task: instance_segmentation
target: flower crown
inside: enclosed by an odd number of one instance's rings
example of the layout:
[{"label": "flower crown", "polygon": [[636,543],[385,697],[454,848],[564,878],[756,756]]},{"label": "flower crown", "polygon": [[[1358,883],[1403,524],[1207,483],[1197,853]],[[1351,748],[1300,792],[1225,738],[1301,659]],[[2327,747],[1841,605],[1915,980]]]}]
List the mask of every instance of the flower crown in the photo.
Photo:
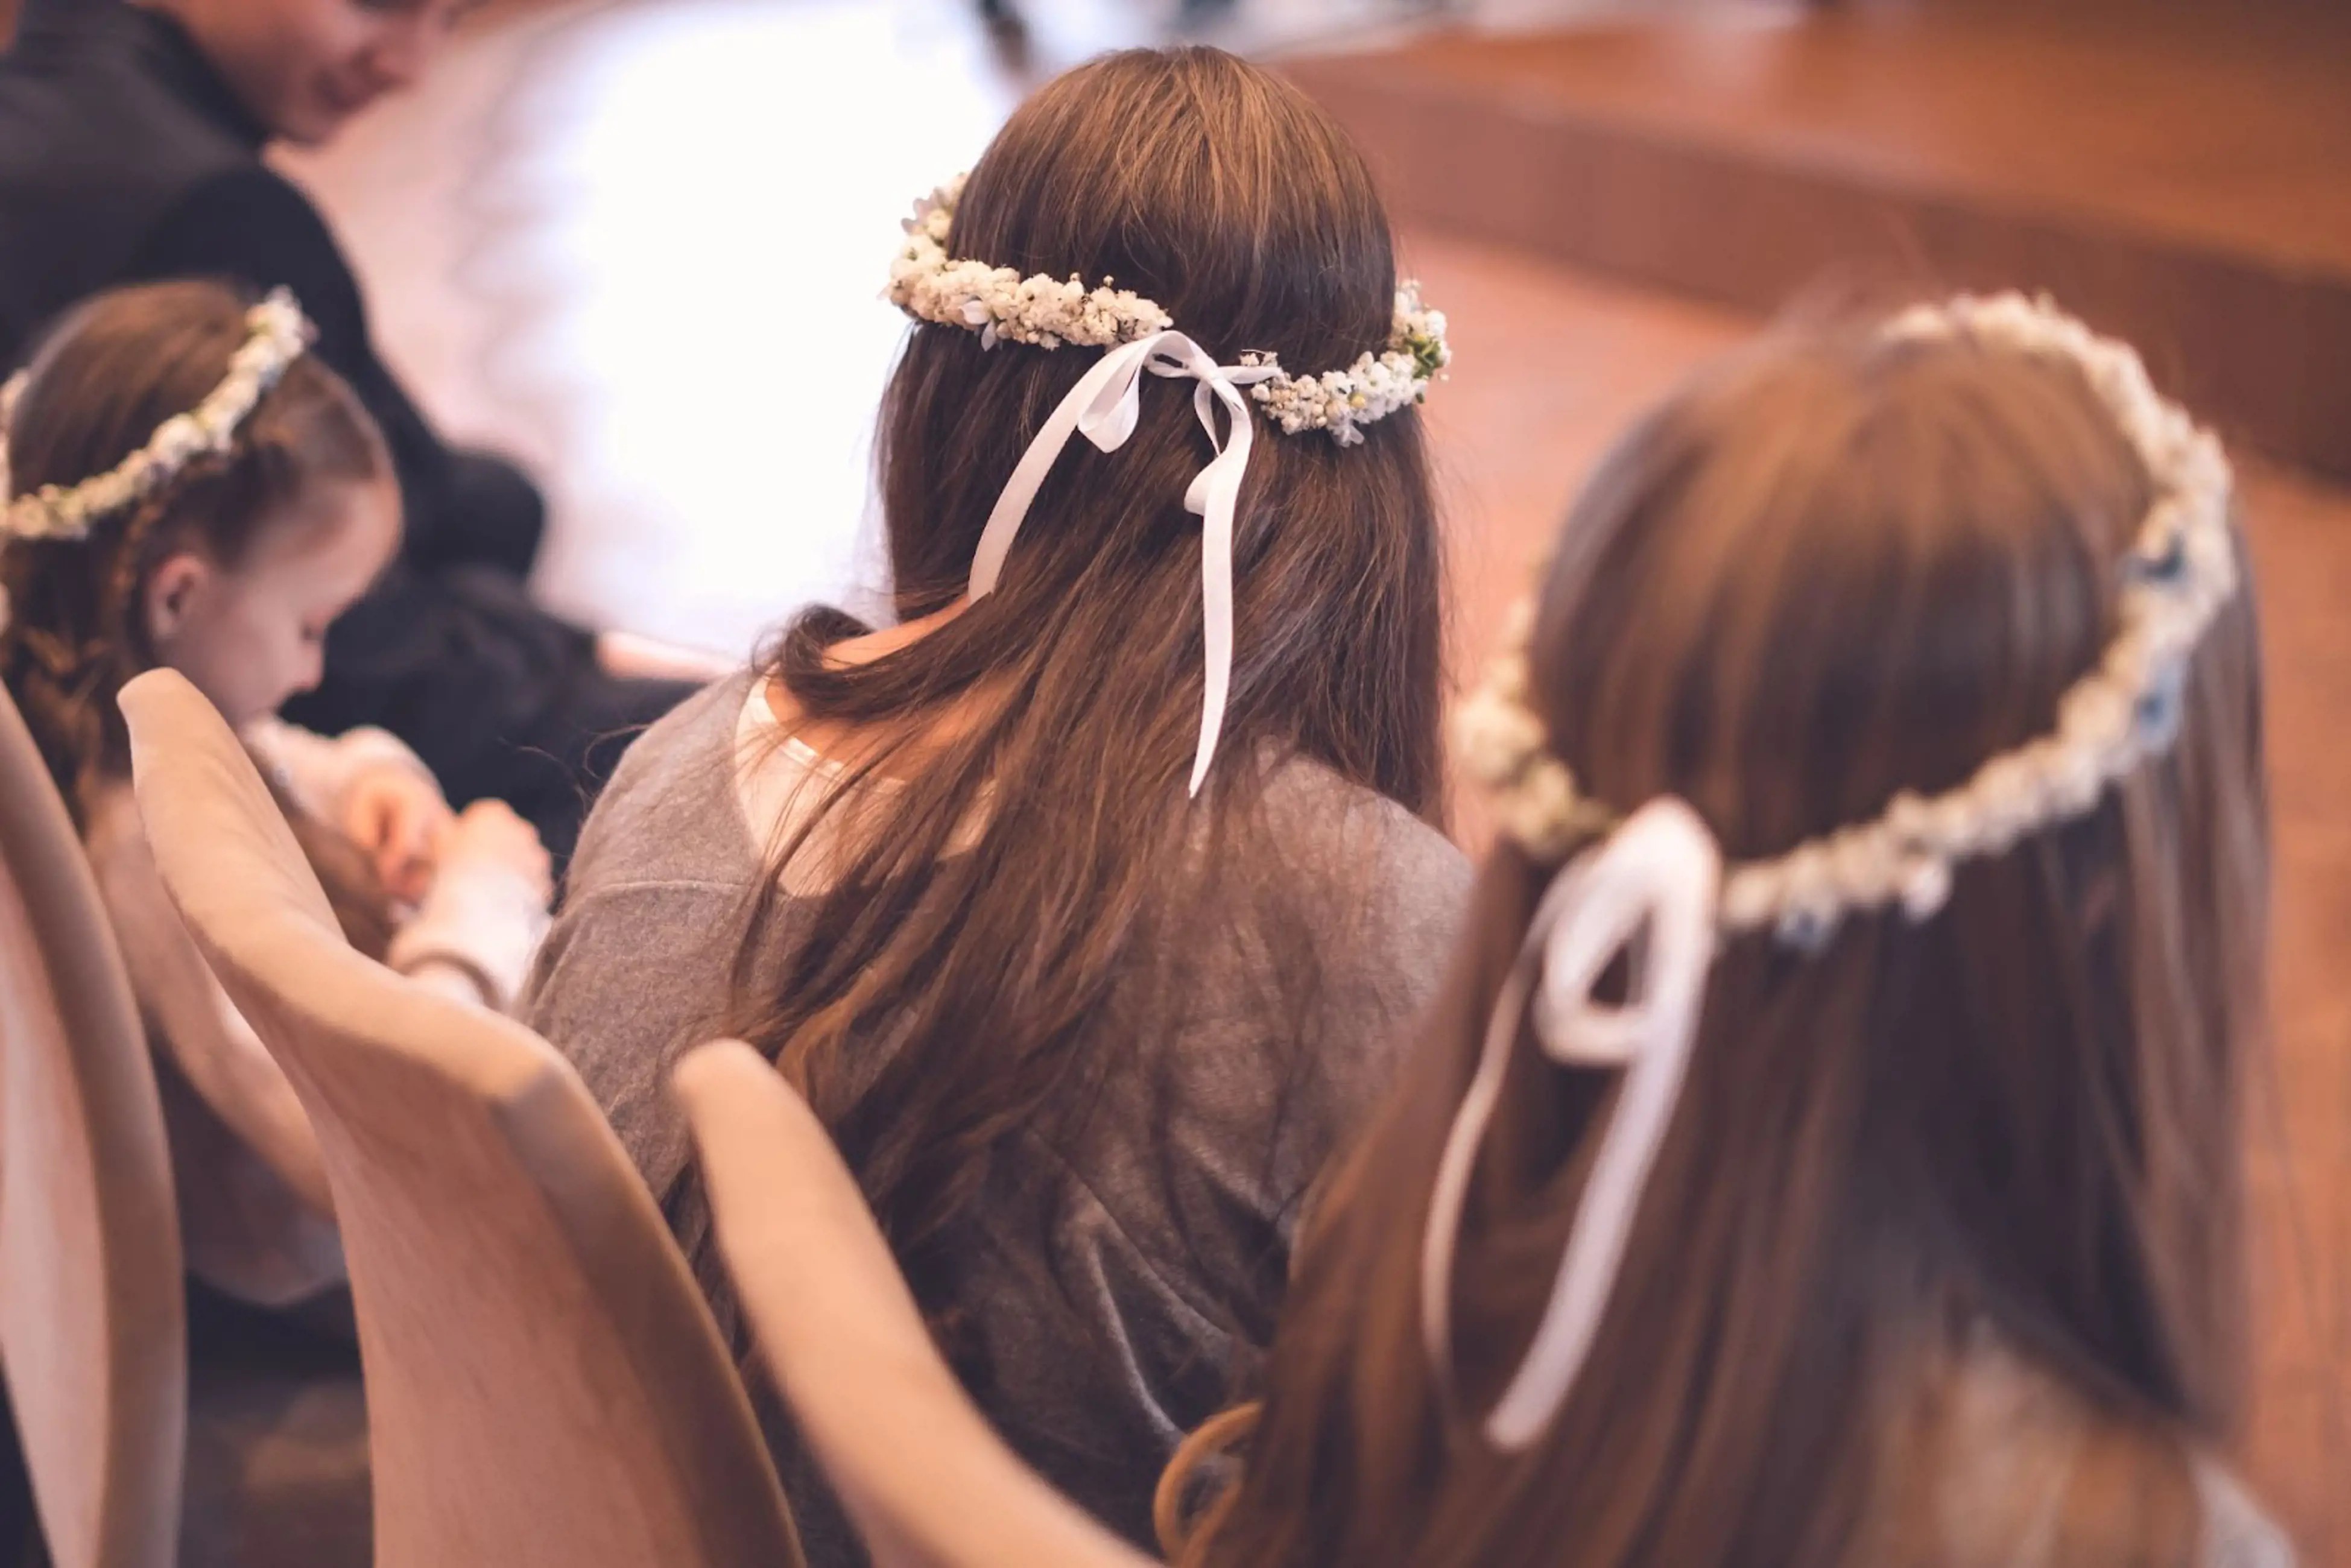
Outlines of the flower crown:
[{"label": "flower crown", "polygon": [[[239,428],[310,343],[314,331],[289,292],[280,287],[246,311],[247,338],[232,357],[225,379],[192,411],[165,421],[147,444],[110,470],[70,486],[49,486],[7,500],[0,509],[0,540],[80,540],[99,520],[156,495],[199,458],[227,455]],[[11,489],[7,456],[8,432],[30,375],[26,370],[0,388],[0,499]]]},{"label": "flower crown", "polygon": [[[978,330],[987,348],[1007,340],[1050,350],[1064,345],[1108,348],[1137,340],[1175,325],[1164,308],[1108,280],[1091,289],[1077,277],[1061,280],[1040,273],[1025,278],[1010,268],[949,257],[946,246],[967,175],[960,175],[915,204],[914,215],[904,223],[907,239],[892,265],[886,298],[918,320]],[[1424,401],[1428,383],[1451,362],[1444,314],[1423,307],[1416,282],[1405,281],[1396,291],[1391,338],[1383,351],[1364,353],[1345,370],[1297,377],[1281,371],[1272,352],[1244,352],[1238,364],[1271,372],[1249,386],[1249,394],[1287,434],[1323,429],[1343,447],[1362,441],[1360,426]]]},{"label": "flower crown", "polygon": [[1238,363],[1221,366],[1158,305],[1106,279],[1098,287],[949,257],[946,248],[964,175],[916,204],[885,297],[916,319],[979,332],[986,349],[1006,340],[1051,350],[1069,344],[1104,350],[1040,428],[998,497],[976,549],[967,596],[977,603],[998,588],[1012,544],[1047,476],[1070,441],[1079,435],[1105,454],[1118,450],[1137,428],[1142,386],[1152,378],[1191,381],[1195,413],[1214,455],[1184,495],[1184,506],[1202,521],[1201,582],[1204,669],[1202,716],[1188,789],[1196,798],[1210,775],[1230,691],[1235,629],[1233,570],[1238,499],[1254,440],[1252,398],[1286,434],[1324,429],[1341,447],[1364,441],[1360,426],[1422,401],[1428,382],[1450,361],[1442,314],[1424,308],[1412,283],[1398,288],[1391,342],[1380,354],[1365,352],[1347,371],[1292,378],[1270,352],[1244,353]]},{"label": "flower crown", "polygon": [[[2027,835],[2091,812],[2107,786],[2176,737],[2188,658],[2238,581],[2227,464],[2215,439],[2156,393],[2136,353],[2044,304],[2012,294],[1908,310],[1883,329],[1892,342],[1955,339],[2077,363],[2142,460],[2157,494],[2124,567],[2117,632],[2096,667],[2062,696],[2055,731],[1988,760],[1963,786],[1930,799],[1905,792],[1877,819],[1834,831],[1771,860],[1726,867],[1708,828],[1680,800],[1654,799],[1625,818],[1583,796],[1528,703],[1531,608],[1520,610],[1487,685],[1458,716],[1467,765],[1492,790],[1505,832],[1547,862],[1577,851],[1545,887],[1489,1017],[1476,1071],[1458,1106],[1439,1159],[1422,1238],[1420,1320],[1425,1351],[1443,1395],[1458,1410],[1452,1318],[1455,1264],[1476,1168],[1523,1032],[1548,1063],[1622,1073],[1541,1317],[1515,1371],[1477,1423],[1484,1440],[1506,1454],[1526,1451],[1557,1416],[1599,1340],[1647,1190],[1694,1060],[1709,971],[1721,936],[1761,928],[1808,950],[1827,940],[1846,913],[1896,905],[1912,921],[1927,919],[1947,901],[1958,861],[2001,853]],[[1621,998],[1603,995],[1603,979],[1638,940],[1632,986]]]},{"label": "flower crown", "polygon": [[[2027,835],[2091,812],[2107,785],[2169,745],[2178,728],[2187,658],[2239,582],[2231,512],[2231,472],[2217,439],[2156,392],[2137,353],[2043,302],[2011,293],[1909,308],[1882,329],[1891,342],[1968,339],[1985,345],[2077,364],[2144,464],[2156,495],[2124,567],[2116,633],[2097,665],[2062,696],[2054,732],[1985,761],[1963,785],[1932,798],[1905,791],[1877,819],[1838,830],[1772,859],[1724,868],[1719,921],[1727,933],[1771,927],[1783,940],[1810,948],[1827,939],[1845,914],[1897,905],[1914,922],[1930,917],[1947,900],[1956,862],[2002,852]],[[1470,773],[1489,790],[1503,831],[1533,856],[1553,861],[1617,819],[1607,808],[1582,795],[1568,767],[1550,751],[1543,723],[1528,706],[1531,604],[1516,611],[1485,685],[1457,714],[1456,735]]]}]

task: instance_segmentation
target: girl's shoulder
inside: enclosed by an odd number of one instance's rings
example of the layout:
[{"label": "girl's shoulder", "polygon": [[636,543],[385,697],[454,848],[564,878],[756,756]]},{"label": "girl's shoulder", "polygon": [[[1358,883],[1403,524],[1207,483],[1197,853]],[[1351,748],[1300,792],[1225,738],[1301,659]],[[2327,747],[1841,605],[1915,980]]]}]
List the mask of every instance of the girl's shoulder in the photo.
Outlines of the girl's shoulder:
[{"label": "girl's shoulder", "polygon": [[[216,985],[172,902],[148,841],[131,788],[127,781],[104,785],[92,792],[86,805],[82,844],[138,1006],[151,1030],[167,1016],[184,1019],[211,1014]],[[175,1049],[193,1042],[167,1040],[162,1042]]]},{"label": "girl's shoulder", "polygon": [[1467,858],[1442,833],[1392,800],[1345,779],[1320,763],[1292,758],[1274,767],[1241,833],[1200,844],[1203,862],[1196,891],[1164,908],[1157,936],[1181,994],[1165,1002],[1177,1024],[1165,1033],[1167,1083],[1189,1113],[1218,1130],[1206,1140],[1220,1146],[1248,1146],[1284,1124],[1305,1132],[1316,1164],[1387,1090],[1416,1019],[1432,999],[1452,958],[1468,906],[1471,873]]},{"label": "girl's shoulder", "polygon": [[132,788],[125,781],[105,783],[89,792],[83,806],[83,844],[95,871],[116,867],[128,861],[134,863],[148,857],[146,841]]},{"label": "girl's shoulder", "polygon": [[1393,1027],[1416,1014],[1433,995],[1466,919],[1473,874],[1469,860],[1443,832],[1395,800],[1344,779],[1320,762],[1293,758],[1273,768],[1247,837],[1207,849],[1211,908],[1203,914],[1232,933],[1231,940],[1279,973],[1303,961],[1332,1000],[1353,998],[1364,1023]]},{"label": "girl's shoulder", "polygon": [[738,723],[755,679],[747,670],[718,681],[690,696],[632,740],[590,811],[567,877],[568,897],[596,886],[654,881],[742,880],[751,874],[757,861],[736,788]]},{"label": "girl's shoulder", "polygon": [[2055,1374],[2010,1348],[1978,1345],[1959,1364],[1942,1411],[1934,1494],[1941,1543],[1954,1563],[2075,1565],[2178,1560],[2199,1568],[2293,1568],[2295,1553],[2284,1534],[2213,1453],[2182,1432],[2107,1409]]},{"label": "girl's shoulder", "polygon": [[1466,902],[1473,870],[1466,855],[1446,834],[1395,800],[1343,777],[1318,760],[1293,757],[1275,765],[1265,784],[1260,821],[1271,866],[1284,883],[1345,891],[1354,903],[1366,894],[1376,904],[1416,906],[1454,926]]},{"label": "girl's shoulder", "polygon": [[99,893],[137,985],[143,980],[141,959],[155,932],[177,933],[178,918],[155,863],[131,786],[126,782],[106,784],[92,791],[84,807],[83,847]]},{"label": "girl's shoulder", "polygon": [[2199,1568],[2293,1568],[2296,1554],[2285,1533],[2230,1471],[2214,1459],[2200,1456],[2191,1460],[2202,1518]]},{"label": "girl's shoulder", "polygon": [[694,693],[651,725],[628,747],[605,792],[607,796],[624,799],[646,789],[689,782],[702,763],[725,758],[733,744],[743,707],[757,681],[756,672],[747,669],[724,677]]}]

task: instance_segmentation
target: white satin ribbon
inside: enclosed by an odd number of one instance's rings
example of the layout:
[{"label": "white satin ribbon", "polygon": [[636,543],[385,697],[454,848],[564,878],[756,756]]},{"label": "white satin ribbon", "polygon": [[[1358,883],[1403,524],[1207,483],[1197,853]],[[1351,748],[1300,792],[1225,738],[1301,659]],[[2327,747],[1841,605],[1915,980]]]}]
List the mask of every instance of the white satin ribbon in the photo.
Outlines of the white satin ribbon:
[{"label": "white satin ribbon", "polygon": [[[1202,597],[1205,622],[1206,680],[1202,717],[1188,793],[1196,797],[1207,775],[1219,737],[1229,690],[1233,647],[1233,544],[1237,502],[1251,449],[1253,431],[1249,402],[1239,388],[1279,373],[1274,366],[1222,366],[1181,331],[1165,330],[1110,350],[1077,383],[1040,430],[1017,465],[989,517],[976,553],[967,594],[975,601],[994,591],[1021,521],[1073,432],[1106,454],[1117,450],[1133,434],[1138,422],[1141,374],[1195,380],[1195,410],[1216,454],[1186,490],[1185,506],[1203,519]],[[1215,410],[1220,401],[1227,411],[1228,433],[1220,439]]]},{"label": "white satin ribbon", "polygon": [[[1626,1075],[1588,1182],[1580,1197],[1552,1295],[1522,1363],[1485,1420],[1486,1436],[1500,1450],[1520,1451],[1552,1420],[1584,1364],[1615,1283],[1648,1176],[1672,1118],[1687,1065],[1714,949],[1719,855],[1710,834],[1687,805],[1667,799],[1650,803],[1561,872],[1539,903],[1523,946],[1489,1018],[1479,1065],[1453,1123],[1438,1166],[1422,1253],[1422,1312],[1425,1343],[1441,1385],[1450,1385],[1452,1269],[1463,1209],[1480,1144],[1492,1117],[1522,1019],[1531,1010],[1534,1037],[1550,1060],[1563,1066],[1625,1067]],[[1618,954],[1645,932],[1627,1002],[1613,1008],[1594,1001],[1591,990]]]}]

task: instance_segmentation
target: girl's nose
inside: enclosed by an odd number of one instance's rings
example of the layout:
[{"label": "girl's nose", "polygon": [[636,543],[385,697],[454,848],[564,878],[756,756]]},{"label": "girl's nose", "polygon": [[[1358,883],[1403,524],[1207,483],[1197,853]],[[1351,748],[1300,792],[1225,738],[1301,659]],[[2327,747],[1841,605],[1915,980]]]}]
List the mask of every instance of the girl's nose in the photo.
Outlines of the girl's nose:
[{"label": "girl's nose", "polygon": [[293,695],[299,695],[314,691],[323,679],[323,650],[313,648],[307,651],[295,673],[296,682]]}]

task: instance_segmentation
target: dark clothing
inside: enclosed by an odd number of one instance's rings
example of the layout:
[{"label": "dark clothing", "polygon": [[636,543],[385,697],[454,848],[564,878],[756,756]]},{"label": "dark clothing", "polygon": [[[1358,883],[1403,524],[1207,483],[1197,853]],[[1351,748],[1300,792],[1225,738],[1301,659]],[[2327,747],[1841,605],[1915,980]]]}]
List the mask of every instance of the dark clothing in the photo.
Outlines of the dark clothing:
[{"label": "dark clothing", "polygon": [[21,360],[43,324],[85,296],[116,285],[195,275],[291,289],[319,330],[316,353],[349,382],[385,432],[402,488],[407,531],[401,557],[381,585],[331,632],[323,685],[288,708],[294,721],[328,733],[374,723],[403,737],[434,771],[455,803],[492,796],[511,801],[562,854],[576,834],[585,799],[578,775],[566,771],[602,733],[647,724],[690,689],[672,683],[613,682],[596,667],[592,636],[532,605],[519,586],[544,526],[545,503],[530,480],[501,460],[449,449],[376,352],[359,286],[334,236],[307,195],[261,161],[266,137],[175,22],[116,0],[32,0],[13,51],[0,58],[0,366]]},{"label": "dark clothing", "polygon": [[455,550],[447,559],[424,561],[426,568],[473,562],[489,566],[522,580],[529,576],[544,538],[548,517],[545,497],[534,482],[515,465],[494,454],[460,449],[451,454],[450,476],[454,511],[466,521],[461,535],[447,541]]}]

